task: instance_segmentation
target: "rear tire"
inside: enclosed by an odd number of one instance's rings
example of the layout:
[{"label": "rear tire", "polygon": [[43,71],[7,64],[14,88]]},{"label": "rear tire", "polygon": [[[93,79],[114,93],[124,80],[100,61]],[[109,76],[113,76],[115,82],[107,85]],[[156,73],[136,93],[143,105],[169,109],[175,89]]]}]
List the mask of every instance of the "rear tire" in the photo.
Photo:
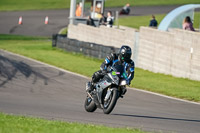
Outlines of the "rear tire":
[{"label": "rear tire", "polygon": [[91,100],[93,99],[87,96],[85,102],[84,106],[86,111],[89,112],[94,112],[97,108],[97,107],[93,100]]},{"label": "rear tire", "polygon": [[104,102],[103,106],[104,106],[103,109],[104,114],[107,114],[111,113],[114,108],[116,104],[118,99],[118,94],[119,96],[117,88],[112,88],[113,90],[110,96],[111,100],[110,98],[110,102],[108,106],[109,107],[105,107],[104,105],[106,104]]}]

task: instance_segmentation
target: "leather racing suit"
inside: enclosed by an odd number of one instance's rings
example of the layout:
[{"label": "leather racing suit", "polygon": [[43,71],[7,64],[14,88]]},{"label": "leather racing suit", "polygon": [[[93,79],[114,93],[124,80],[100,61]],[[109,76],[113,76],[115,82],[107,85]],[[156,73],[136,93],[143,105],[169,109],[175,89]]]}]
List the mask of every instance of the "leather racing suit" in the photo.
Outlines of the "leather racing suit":
[{"label": "leather racing suit", "polygon": [[106,57],[104,62],[101,64],[100,69],[100,70],[94,73],[92,77],[92,79],[91,86],[92,86],[96,83],[102,78],[103,78],[106,73],[107,73],[107,69],[108,67],[114,65],[112,64],[118,62],[124,65],[125,69],[126,70],[128,75],[127,74],[127,79],[126,79],[129,85],[130,85],[131,81],[134,77],[134,70],[135,66],[133,61],[130,59],[126,61],[124,61],[120,60],[119,55],[120,54],[111,53],[110,55]]}]

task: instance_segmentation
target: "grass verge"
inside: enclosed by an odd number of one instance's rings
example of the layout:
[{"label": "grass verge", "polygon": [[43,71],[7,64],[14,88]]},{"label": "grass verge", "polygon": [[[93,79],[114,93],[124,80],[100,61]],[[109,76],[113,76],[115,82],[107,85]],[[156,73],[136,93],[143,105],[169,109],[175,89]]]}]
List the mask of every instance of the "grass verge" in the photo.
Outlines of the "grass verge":
[{"label": "grass verge", "polygon": [[68,27],[66,27],[62,28],[59,32],[59,34],[64,35],[66,35],[68,31]]},{"label": "grass verge", "polygon": [[[0,11],[5,11],[24,10],[38,10],[57,9],[65,9],[70,7],[70,0],[17,0],[19,1],[13,0],[0,0]],[[167,5],[180,5],[193,3],[194,4],[199,4],[199,0],[151,0],[153,1],[147,0],[107,0],[105,5],[107,6],[105,7],[121,7],[125,5],[126,3],[130,3],[131,6],[150,6]]]},{"label": "grass verge", "polygon": [[[51,47],[51,40],[35,40],[33,37],[33,40],[23,40],[27,38],[22,36],[20,41],[18,36],[0,35],[0,38],[4,37],[8,40],[0,40],[0,49],[6,50],[26,56],[52,65],[68,70],[74,72],[90,77],[91,77],[94,72],[98,70],[100,65],[103,60],[99,60],[94,58],[87,57],[80,54],[69,53],[59,49]],[[200,82],[187,79],[180,78],[176,78],[169,75],[160,74],[151,72],[136,68],[135,73],[135,77],[132,82],[131,87],[133,87],[163,94],[171,96],[189,100],[199,102],[200,100]],[[17,40],[14,38],[18,38]]]},{"label": "grass verge", "polygon": [[[147,15],[149,16],[135,16],[127,17],[119,18],[119,25],[122,25],[134,28],[139,29],[140,26],[149,26],[150,18],[151,20],[151,15]],[[194,27],[198,29],[200,28],[199,25],[200,27],[200,12],[195,12],[194,21]],[[155,15],[156,17],[157,22],[158,20],[158,23],[159,25],[162,20],[166,15],[167,14],[160,14],[158,15],[159,14]]]},{"label": "grass verge", "polygon": [[0,113],[0,133],[108,133],[112,132],[119,133],[146,133],[137,129],[119,128],[113,128],[102,126],[97,126],[89,124],[72,123],[66,122],[56,121],[52,121],[38,118],[34,118],[21,116],[17,116],[9,115],[2,113]]}]

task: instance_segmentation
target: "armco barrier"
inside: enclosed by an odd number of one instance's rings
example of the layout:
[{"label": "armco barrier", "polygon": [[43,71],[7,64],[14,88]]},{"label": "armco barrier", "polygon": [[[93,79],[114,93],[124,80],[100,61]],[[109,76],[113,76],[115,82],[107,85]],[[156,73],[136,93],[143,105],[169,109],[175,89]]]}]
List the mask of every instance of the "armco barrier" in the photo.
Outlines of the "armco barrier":
[{"label": "armco barrier", "polygon": [[57,34],[52,36],[52,45],[53,47],[57,47],[63,49],[67,51],[79,53],[81,53],[85,55],[101,59],[101,58],[105,58],[107,56],[112,52],[118,52],[119,50],[119,48],[117,48],[110,46],[106,46],[98,44],[86,42],[80,41],[74,39],[70,39],[61,35],[60,35]]}]

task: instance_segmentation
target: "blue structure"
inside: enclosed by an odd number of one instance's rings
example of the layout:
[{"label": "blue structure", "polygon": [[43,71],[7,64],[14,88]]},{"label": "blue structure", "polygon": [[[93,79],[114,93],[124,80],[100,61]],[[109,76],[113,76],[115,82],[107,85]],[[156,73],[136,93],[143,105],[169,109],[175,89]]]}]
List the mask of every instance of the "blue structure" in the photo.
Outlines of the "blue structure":
[{"label": "blue structure", "polygon": [[194,17],[194,11],[196,8],[200,8],[200,4],[189,4],[187,5],[181,6],[173,10],[165,16],[165,17],[161,22],[158,28],[160,30],[164,31],[168,31],[169,28],[182,28],[182,24],[184,19],[186,16],[190,16],[190,17],[193,21]]}]

